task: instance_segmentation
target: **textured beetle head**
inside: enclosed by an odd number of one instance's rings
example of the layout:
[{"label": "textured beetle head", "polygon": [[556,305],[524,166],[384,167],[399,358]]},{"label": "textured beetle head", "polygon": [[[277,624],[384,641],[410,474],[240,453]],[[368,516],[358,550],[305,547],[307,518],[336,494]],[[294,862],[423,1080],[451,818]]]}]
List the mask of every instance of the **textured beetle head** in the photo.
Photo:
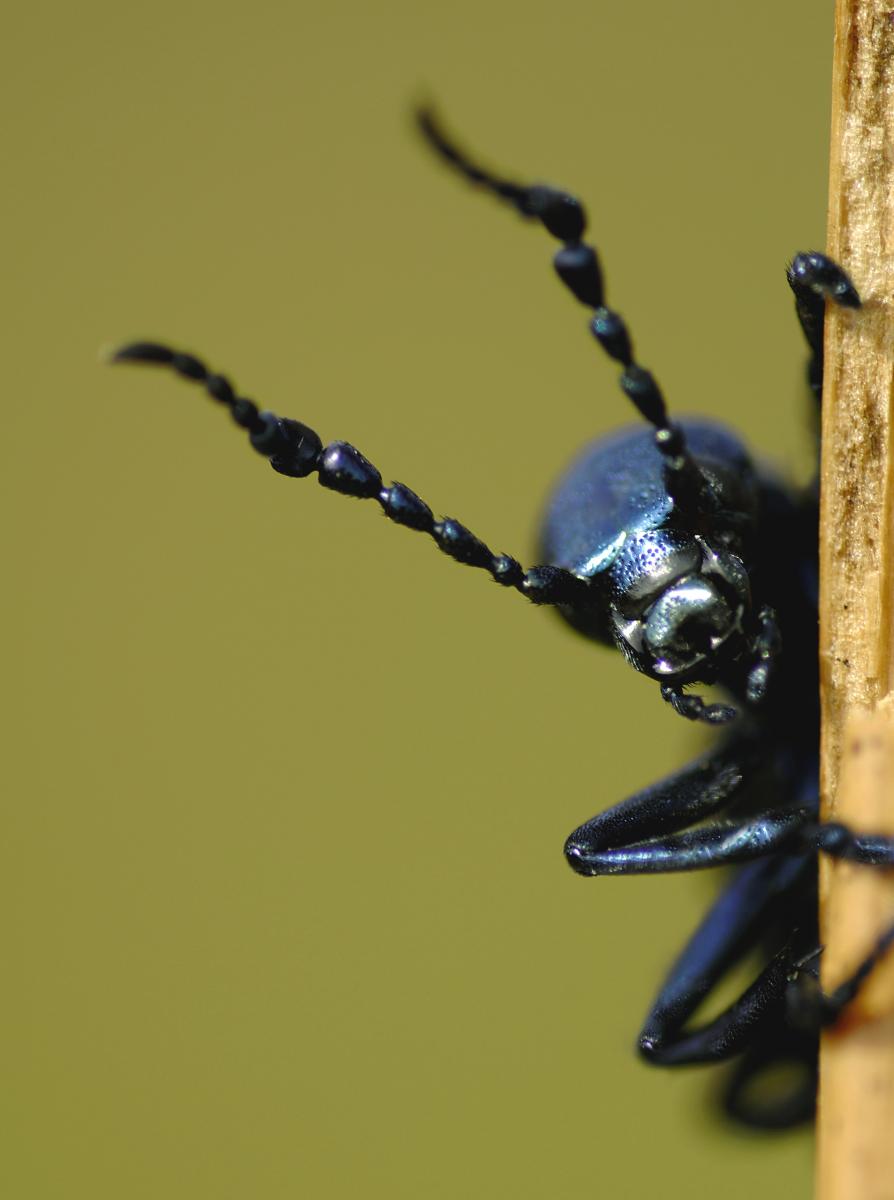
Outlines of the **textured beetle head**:
[{"label": "textured beetle head", "polygon": [[711,680],[714,663],[739,649],[750,599],[748,577],[742,561],[728,550],[714,547],[702,536],[673,530],[661,529],[640,533],[629,539],[610,569],[609,614],[618,641],[641,671],[669,681],[700,678]]}]

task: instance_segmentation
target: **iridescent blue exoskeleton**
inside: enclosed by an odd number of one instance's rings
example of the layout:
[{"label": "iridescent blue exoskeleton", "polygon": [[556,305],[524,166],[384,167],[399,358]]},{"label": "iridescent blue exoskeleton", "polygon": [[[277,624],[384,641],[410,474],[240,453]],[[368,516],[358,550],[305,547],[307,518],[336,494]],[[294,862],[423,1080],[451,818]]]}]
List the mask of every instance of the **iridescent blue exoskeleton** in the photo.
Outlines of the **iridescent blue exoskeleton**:
[{"label": "iridescent blue exoskeleton", "polygon": [[677,482],[649,431],[638,427],[598,440],[569,468],[550,500],[541,537],[544,559],[589,582],[588,605],[568,606],[566,615],[581,631],[618,646],[635,668],[661,682],[663,695],[685,716],[723,724],[736,714],[728,705],[707,705],[681,688],[692,680],[709,684],[722,679],[729,690],[756,706],[763,700],[779,640],[773,611],[766,607],[754,613],[748,571],[760,510],[760,483],[744,449],[735,436],[715,423],[687,421],[675,429],[696,482],[684,493]]},{"label": "iridescent blue exoskeleton", "polygon": [[[713,422],[669,419],[657,382],[636,360],[627,326],[606,304],[597,252],[584,241],[585,213],[577,199],[552,187],[514,183],[484,170],[456,148],[427,110],[418,125],[430,144],[451,167],[541,225],[562,243],[553,261],[558,276],[591,314],[590,331],[605,352],[621,365],[620,387],[646,422],[592,443],[571,466],[550,497],[541,535],[542,564],[525,570],[513,556],[495,554],[458,520],[435,518],[427,504],[402,483],[385,484],[378,470],[348,442],[324,443],[310,426],[260,410],[197,358],[156,343],[133,343],[116,352],[115,361],[162,365],[203,386],[248,434],[250,443],[281,474],[298,478],[315,474],[322,486],[352,497],[376,500],[390,520],[431,536],[443,552],[540,604],[553,606],[583,634],[618,647],[636,669],[659,683],[662,696],[683,717],[723,727],[717,748],[669,778],[597,815],[568,837],[566,859],[580,875],[657,873],[736,864],[736,872],[671,969],[640,1034],[640,1051],[653,1063],[668,1065],[736,1059],[722,1101],[730,1114],[753,1125],[776,1129],[806,1118],[813,1110],[818,1029],[837,1017],[894,938],[892,929],[850,979],[828,996],[817,983],[816,852],[868,864],[894,866],[894,839],[855,834],[818,819],[817,597],[816,593],[817,489],[794,493],[755,465],[737,435]],[[807,378],[818,399],[822,383],[822,336],[826,301],[858,310],[860,298],[844,271],[822,253],[797,254],[787,274],[811,353]],[[757,945],[767,963],[739,998],[712,1020],[694,1022],[694,1012],[723,975]],[[784,1095],[761,1091],[761,1073],[782,1061],[801,1068],[796,1085]],[[709,702],[686,688],[693,684],[718,685],[731,702]]]}]

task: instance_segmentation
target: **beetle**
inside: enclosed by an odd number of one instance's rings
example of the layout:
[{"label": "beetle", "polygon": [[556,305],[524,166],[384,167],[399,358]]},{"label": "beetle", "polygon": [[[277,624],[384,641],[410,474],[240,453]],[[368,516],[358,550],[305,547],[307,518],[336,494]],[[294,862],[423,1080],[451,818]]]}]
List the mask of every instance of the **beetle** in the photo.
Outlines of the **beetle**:
[{"label": "beetle", "polygon": [[[736,433],[710,420],[671,420],[655,377],[636,360],[627,324],[607,303],[597,250],[584,239],[588,220],[580,200],[555,187],[517,183],[484,169],[448,137],[432,110],[417,113],[419,131],[446,165],[541,226],[562,244],[552,260],[556,273],[577,300],[591,311],[590,332],[608,357],[621,365],[620,387],[645,422],[589,444],[558,482],[548,501],[540,537],[541,564],[526,569],[511,555],[497,554],[457,519],[435,517],[428,504],[402,482],[385,483],[378,469],[347,441],[324,442],[308,424],[260,409],[198,358],[155,342],[131,342],[113,354],[113,362],[160,365],[203,387],[248,435],[249,443],[278,473],[300,479],[316,474],[319,484],[343,495],[376,501],[390,521],[430,536],[442,552],[560,615],[584,635],[619,649],[631,666],[659,684],[661,696],[680,716],[720,728],[718,745],[692,763],[583,823],[565,842],[566,860],[580,876],[653,873],[731,866],[736,870],[669,971],[640,1033],[639,1050],[649,1062],[667,1066],[735,1060],[721,1100],[728,1114],[755,1127],[784,1128],[810,1116],[814,1106],[818,1029],[837,1018],[894,939],[894,929],[885,934],[856,972],[829,996],[821,992],[817,979],[816,852],[871,865],[894,866],[894,840],[818,821],[817,485],[796,493],[755,464]],[[861,298],[844,269],[820,252],[796,254],[787,275],[809,351],[808,382],[818,401],[822,387],[825,302],[858,311]],[[744,992],[716,1017],[698,1022],[693,1015],[728,970],[756,948],[763,952],[764,965]],[[763,1073],[781,1063],[798,1067],[797,1083],[780,1097],[761,1089]],[[693,684],[717,685],[730,700],[716,703],[687,690]]]}]

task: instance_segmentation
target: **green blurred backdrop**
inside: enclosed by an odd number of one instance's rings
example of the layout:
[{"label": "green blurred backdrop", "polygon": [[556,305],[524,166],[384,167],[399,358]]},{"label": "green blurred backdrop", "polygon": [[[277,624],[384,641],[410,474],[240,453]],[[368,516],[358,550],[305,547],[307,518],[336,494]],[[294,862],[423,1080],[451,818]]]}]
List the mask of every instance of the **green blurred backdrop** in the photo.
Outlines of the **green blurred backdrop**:
[{"label": "green blurred backdrop", "polygon": [[6,1002],[0,1191],[11,1200],[293,1197],[592,1197],[809,1195],[811,1144],[806,1134],[772,1142],[733,1134],[709,1116],[710,1072],[655,1073],[631,1049],[654,985],[712,891],[708,878],[580,881],[562,864],[562,839],[577,823],[681,761],[698,740],[625,665],[361,505],[271,473],[200,394],[162,374],[100,366],[99,347],[137,336],[166,338],[205,355],[262,402],[357,444],[378,464],[502,549],[529,557],[541,496],[582,440],[629,417],[608,366],[587,335],[585,316],[552,278],[550,239],[451,178],[414,140],[407,113],[414,97],[434,95],[454,128],[490,162],[569,186],[587,199],[611,294],[675,407],[731,419],[788,471],[806,469],[802,350],[783,273],[787,255],[824,243],[832,0],[552,3],[217,4],[161,0],[149,7],[86,0],[19,7],[5,19],[4,453],[11,546],[7,609]]}]

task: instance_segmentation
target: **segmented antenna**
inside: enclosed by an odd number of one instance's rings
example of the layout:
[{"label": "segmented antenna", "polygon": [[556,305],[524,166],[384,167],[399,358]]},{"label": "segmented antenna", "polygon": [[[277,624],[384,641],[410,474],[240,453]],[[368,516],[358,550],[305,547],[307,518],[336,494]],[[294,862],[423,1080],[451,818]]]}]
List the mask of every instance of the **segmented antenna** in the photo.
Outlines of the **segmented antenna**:
[{"label": "segmented antenna", "polygon": [[666,481],[669,492],[680,512],[694,514],[713,507],[711,488],[688,451],[682,430],[669,420],[664,398],[652,374],[635,362],[630,334],[622,317],[605,305],[602,275],[596,250],[582,240],[587,226],[586,210],[576,197],[547,185],[523,185],[488,172],[462,152],[448,136],[431,108],[425,107],[416,111],[417,124],[425,140],[449,165],[470,181],[510,204],[525,218],[539,220],[548,232],[564,244],[552,261],[559,278],[582,304],[595,311],[589,329],[604,351],[623,366],[619,385],[643,418],[655,428],[655,443],[664,460]]},{"label": "segmented antenna", "polygon": [[260,410],[254,402],[238,395],[226,375],[212,373],[200,359],[155,342],[138,342],[123,346],[111,355],[112,363],[135,363],[166,367],[187,380],[200,384],[213,399],[227,407],[235,423],[248,432],[250,445],[280,474],[300,479],[316,472],[320,484],[339,493],[361,499],[376,499],[387,517],[395,523],[430,535],[440,550],[458,562],[486,570],[496,582],[516,590],[536,604],[576,606],[588,603],[590,584],[562,568],[550,565],[535,566],[525,571],[517,560],[507,555],[495,555],[474,533],[453,518],[436,519],[428,505],[408,487],[398,482],[385,486],[377,468],[351,444],[339,440],[324,447],[320,435],[303,423]]}]

